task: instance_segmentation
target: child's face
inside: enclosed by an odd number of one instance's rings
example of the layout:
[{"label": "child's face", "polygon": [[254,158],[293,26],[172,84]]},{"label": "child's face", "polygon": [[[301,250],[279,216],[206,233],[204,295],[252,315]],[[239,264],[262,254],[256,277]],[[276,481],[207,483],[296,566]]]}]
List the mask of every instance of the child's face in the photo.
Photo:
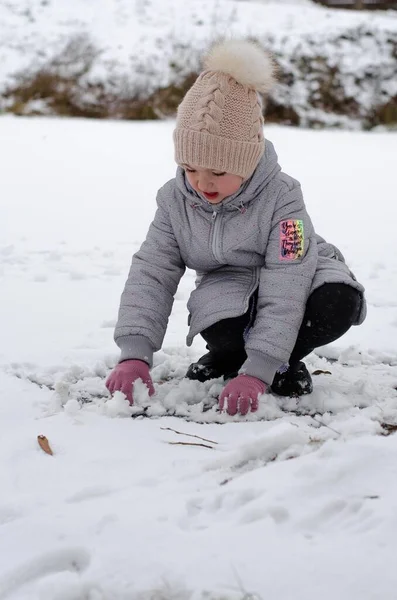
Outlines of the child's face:
[{"label": "child's face", "polygon": [[227,197],[237,192],[243,181],[242,177],[232,174],[219,172],[197,167],[193,165],[183,165],[189,183],[194,190],[212,204],[216,204],[221,202]]}]

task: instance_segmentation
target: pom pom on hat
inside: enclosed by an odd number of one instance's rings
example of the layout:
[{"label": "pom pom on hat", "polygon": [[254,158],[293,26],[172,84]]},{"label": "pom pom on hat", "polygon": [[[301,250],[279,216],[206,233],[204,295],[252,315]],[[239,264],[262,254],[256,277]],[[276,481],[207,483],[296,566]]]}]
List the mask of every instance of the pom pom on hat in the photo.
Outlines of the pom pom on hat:
[{"label": "pom pom on hat", "polygon": [[231,40],[219,42],[213,46],[204,61],[205,70],[218,71],[228,74],[241,84],[267,95],[274,85],[276,80],[275,75],[276,68],[270,54],[262,50],[256,43],[246,40]]}]

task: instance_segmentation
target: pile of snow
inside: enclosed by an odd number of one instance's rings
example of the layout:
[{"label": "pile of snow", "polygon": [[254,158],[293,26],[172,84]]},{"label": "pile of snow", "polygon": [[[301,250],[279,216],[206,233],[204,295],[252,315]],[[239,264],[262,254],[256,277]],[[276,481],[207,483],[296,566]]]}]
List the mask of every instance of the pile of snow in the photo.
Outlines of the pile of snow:
[{"label": "pile of snow", "polygon": [[357,424],[360,431],[366,421],[365,430],[379,432],[383,423],[397,421],[396,391],[397,385],[397,355],[389,355],[379,352],[366,352],[353,347],[338,353],[338,358],[330,362],[323,356],[312,355],[308,360],[308,367],[314,375],[316,389],[312,395],[300,398],[279,398],[267,393],[261,397],[258,411],[245,416],[237,415],[233,417],[218,411],[218,398],[224,384],[223,378],[202,383],[183,379],[190,362],[186,352],[160,352],[156,354],[152,374],[156,392],[154,400],[148,396],[147,388],[139,380],[134,387],[134,406],[130,406],[124,395],[118,391],[112,398],[105,387],[105,379],[116,364],[110,357],[90,367],[77,364],[53,366],[45,369],[38,369],[37,365],[21,364],[11,365],[6,368],[7,373],[20,379],[29,381],[43,389],[47,388],[53,392],[49,402],[44,408],[46,414],[53,415],[62,412],[75,413],[82,409],[110,417],[156,418],[172,416],[200,423],[215,423],[268,421],[283,418],[287,415],[308,417],[303,420],[315,427],[323,425],[338,435],[337,429],[342,419],[343,429],[351,432],[351,424]]},{"label": "pile of snow", "polygon": [[364,128],[396,124],[397,70],[397,20],[395,11],[378,12],[330,10],[305,0],[298,2],[243,2],[236,0],[171,0],[143,0],[88,1],[70,0],[62,5],[55,0],[33,0],[23,8],[18,0],[0,0],[0,108],[19,114],[54,114],[122,118],[160,118],[173,113],[192,77],[200,68],[200,59],[211,43],[220,36],[252,36],[273,52],[280,69],[280,83],[273,93],[267,110],[268,120],[307,126],[330,126]]}]

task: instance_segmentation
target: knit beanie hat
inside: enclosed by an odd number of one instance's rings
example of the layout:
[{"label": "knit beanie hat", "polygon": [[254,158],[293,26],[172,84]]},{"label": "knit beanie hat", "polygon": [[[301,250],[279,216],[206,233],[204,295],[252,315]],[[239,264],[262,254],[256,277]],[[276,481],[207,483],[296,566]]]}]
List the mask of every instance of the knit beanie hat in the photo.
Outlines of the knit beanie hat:
[{"label": "knit beanie hat", "polygon": [[209,53],[204,62],[205,69],[188,91],[178,108],[176,127],[174,133],[175,159],[177,164],[193,166],[234,174],[246,179],[251,176],[264,152],[263,120],[260,93],[267,94],[274,83],[275,66],[270,56],[254,42],[232,40],[217,43]]}]

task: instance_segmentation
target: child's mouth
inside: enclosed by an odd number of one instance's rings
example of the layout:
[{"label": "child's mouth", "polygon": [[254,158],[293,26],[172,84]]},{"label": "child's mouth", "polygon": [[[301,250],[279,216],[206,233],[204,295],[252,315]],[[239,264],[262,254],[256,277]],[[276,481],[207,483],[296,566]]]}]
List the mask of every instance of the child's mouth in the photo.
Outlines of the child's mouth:
[{"label": "child's mouth", "polygon": [[203,192],[203,195],[209,200],[217,199],[215,198],[218,196],[218,192]]}]

